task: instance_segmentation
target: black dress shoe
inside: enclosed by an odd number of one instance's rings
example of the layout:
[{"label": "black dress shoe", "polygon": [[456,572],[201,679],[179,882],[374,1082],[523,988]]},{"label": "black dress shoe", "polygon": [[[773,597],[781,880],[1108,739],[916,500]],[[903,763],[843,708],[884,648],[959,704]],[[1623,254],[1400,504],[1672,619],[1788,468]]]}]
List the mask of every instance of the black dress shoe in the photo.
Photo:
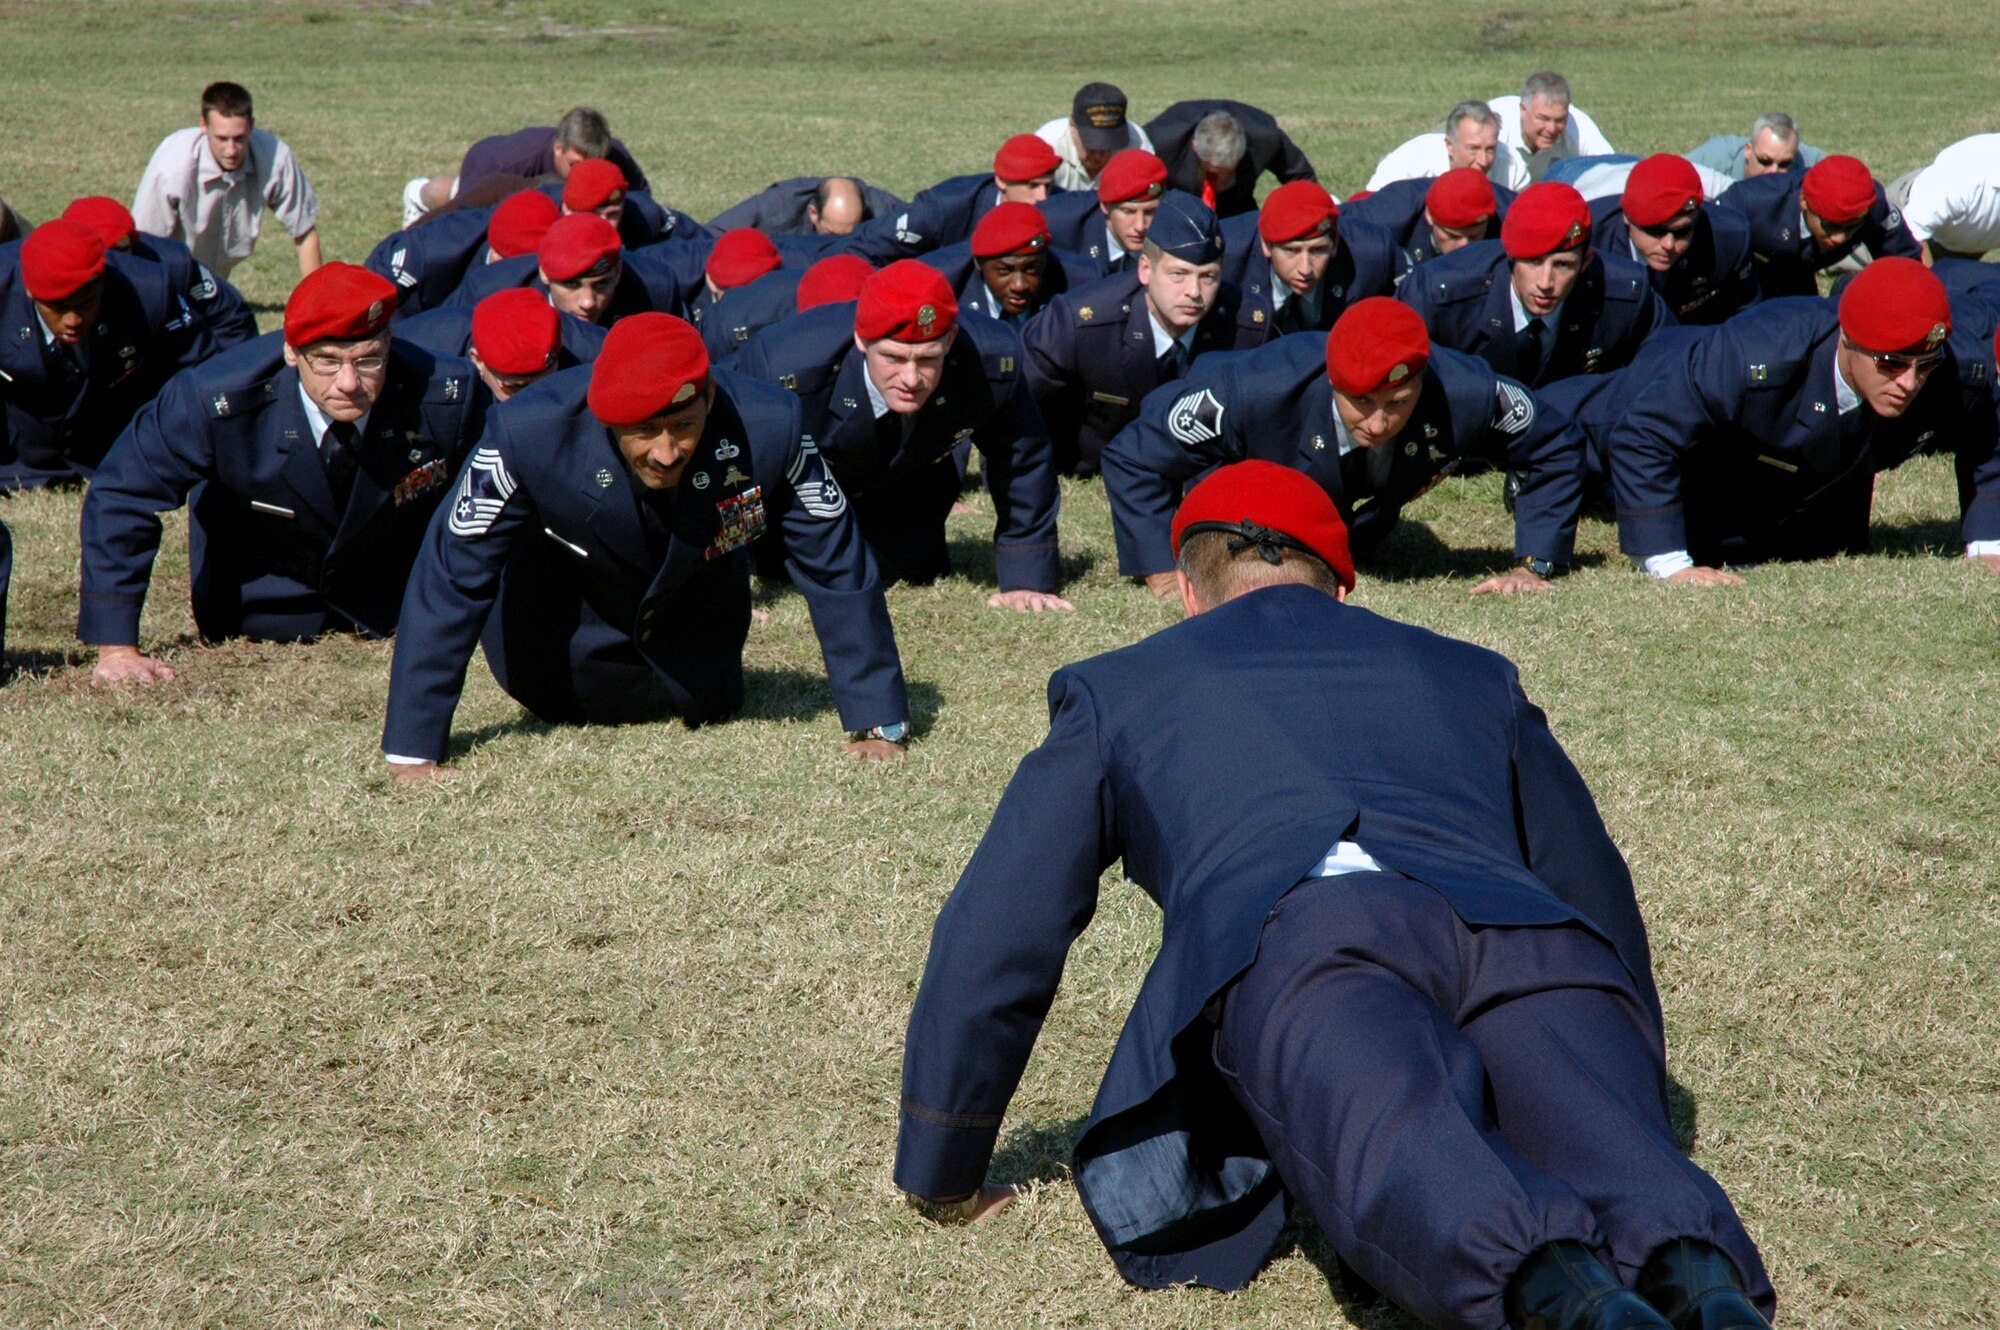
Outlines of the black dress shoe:
[{"label": "black dress shoe", "polygon": [[1655,1249],[1642,1270],[1636,1286],[1638,1292],[1667,1318],[1675,1330],[1770,1330],[1769,1324],[1745,1295],[1733,1261],[1712,1244],[1684,1237]]},{"label": "black dress shoe", "polygon": [[1510,1326],[1517,1330],[1671,1330],[1668,1322],[1643,1298],[1625,1287],[1581,1244],[1564,1240],[1537,1248],[1522,1264],[1507,1285],[1503,1306]]}]

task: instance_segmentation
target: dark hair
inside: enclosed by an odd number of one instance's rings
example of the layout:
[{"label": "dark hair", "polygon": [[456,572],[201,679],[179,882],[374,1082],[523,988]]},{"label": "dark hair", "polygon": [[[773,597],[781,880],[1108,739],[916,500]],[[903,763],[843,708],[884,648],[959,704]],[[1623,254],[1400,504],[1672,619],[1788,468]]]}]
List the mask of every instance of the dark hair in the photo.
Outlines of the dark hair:
[{"label": "dark hair", "polygon": [[563,115],[555,129],[554,142],[557,147],[567,149],[589,159],[597,159],[607,157],[611,151],[612,137],[608,122],[600,111],[586,106],[578,106],[570,109]]},{"label": "dark hair", "polygon": [[1337,595],[1341,582],[1334,570],[1317,556],[1282,547],[1280,564],[1271,565],[1251,545],[1232,555],[1228,547],[1232,534],[1225,531],[1198,531],[1182,539],[1178,566],[1191,583],[1196,596],[1204,606],[1213,607],[1245,592],[1280,583],[1303,583],[1330,595]]},{"label": "dark hair", "polygon": [[241,117],[254,119],[251,95],[246,89],[237,83],[226,81],[211,82],[201,93],[201,112],[204,122],[211,112],[225,118]]}]

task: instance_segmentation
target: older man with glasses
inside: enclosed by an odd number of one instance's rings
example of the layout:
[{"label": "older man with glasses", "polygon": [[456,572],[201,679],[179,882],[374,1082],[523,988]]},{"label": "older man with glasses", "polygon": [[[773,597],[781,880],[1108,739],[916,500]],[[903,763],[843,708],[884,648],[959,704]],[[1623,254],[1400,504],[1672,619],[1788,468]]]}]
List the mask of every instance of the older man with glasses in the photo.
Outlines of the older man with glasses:
[{"label": "older man with glasses", "polygon": [[172,669],[138,650],[141,613],[161,535],[160,515],[193,499],[189,521],[193,611],[202,637],[297,641],[342,628],[387,637],[397,626],[405,584],[428,522],[479,427],[487,396],[471,366],[390,337],[396,287],[362,267],[332,262],[302,281],[287,302],[283,330],[255,339],[174,378],[114,442],[83,503],[79,639],[98,648],[94,677],[108,684],[172,679]]}]

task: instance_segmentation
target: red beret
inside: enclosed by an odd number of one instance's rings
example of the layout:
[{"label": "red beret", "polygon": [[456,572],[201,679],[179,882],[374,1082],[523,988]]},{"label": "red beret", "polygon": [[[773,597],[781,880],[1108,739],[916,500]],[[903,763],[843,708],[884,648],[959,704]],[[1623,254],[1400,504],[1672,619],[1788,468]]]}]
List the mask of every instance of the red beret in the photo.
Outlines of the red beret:
[{"label": "red beret", "polygon": [[20,263],[24,287],[35,301],[50,302],[66,299],[99,277],[105,268],[106,245],[95,230],[77,221],[57,219],[36,228],[21,242]]},{"label": "red beret", "polygon": [[1943,282],[1918,260],[1889,256],[1870,263],[1845,286],[1838,307],[1839,324],[1846,339],[1863,350],[1880,353],[1908,351],[1923,353],[1936,350],[1947,338],[1952,328],[1951,310]]},{"label": "red beret", "polygon": [[558,204],[537,189],[525,189],[510,195],[495,207],[488,224],[487,241],[492,250],[505,259],[536,252],[548,229],[561,215]]},{"label": "red beret", "polygon": [[1054,173],[1061,163],[1060,157],[1048,143],[1035,134],[1019,134],[1008,139],[997,152],[994,159],[995,178],[1005,182],[1031,181]]},{"label": "red beret", "polygon": [[854,332],[865,342],[885,338],[914,343],[927,342],[943,336],[954,327],[958,306],[949,284],[939,271],[914,259],[898,260],[870,277],[859,292]]},{"label": "red beret", "polygon": [[584,212],[563,216],[550,225],[537,250],[539,269],[547,280],[567,281],[591,275],[616,259],[623,246],[618,231],[608,220],[594,213]]},{"label": "red beret", "polygon": [[1621,199],[1622,211],[1629,222],[1642,227],[1661,225],[1680,214],[1698,208],[1704,197],[1702,182],[1692,163],[1678,154],[1660,153],[1636,163],[1627,179]]},{"label": "red beret", "polygon": [[1327,340],[1327,375],[1333,387],[1348,396],[1369,394],[1401,382],[1425,369],[1430,353],[1430,340],[1423,319],[1414,309],[1390,297],[1378,296],[1364,299],[1348,307],[1335,321]]},{"label": "red beret", "polygon": [[1829,155],[1807,169],[1801,184],[1801,199],[1805,207],[1822,219],[1839,222],[1856,220],[1868,213],[1875,200],[1876,183],[1865,164],[1857,158],[1846,155]]},{"label": "red beret", "polygon": [[1316,482],[1289,466],[1262,460],[1246,460],[1217,468],[1187,493],[1171,524],[1172,550],[1178,558],[1184,536],[1207,530],[1220,530],[1255,538],[1263,531],[1289,538],[1275,543],[1312,553],[1333,570],[1340,585],[1351,592],[1356,582],[1346,529],[1332,500]]},{"label": "red beret", "polygon": [[1340,209],[1326,188],[1313,181],[1299,180],[1279,186],[1266,197],[1259,212],[1258,230],[1261,237],[1267,244],[1282,244],[1333,232]]},{"label": "red beret", "polygon": [[971,252],[976,261],[1009,254],[1042,252],[1048,248],[1051,233],[1044,214],[1033,205],[1017,202],[1000,202],[977,223],[971,238]]},{"label": "red beret", "polygon": [[648,312],[628,316],[612,326],[593,365],[587,399],[592,414],[606,426],[635,425],[689,403],[706,388],[711,363],[700,335],[688,322],[666,313]]},{"label": "red beret", "polygon": [[77,222],[96,232],[107,248],[115,248],[130,240],[137,231],[135,219],[129,210],[117,200],[104,196],[89,196],[74,200],[61,214],[62,220]]},{"label": "red beret", "polygon": [[356,340],[373,337],[385,330],[397,304],[397,289],[388,280],[360,266],[336,261],[325,264],[297,284],[286,304],[284,318],[284,342],[298,350],[322,340]]},{"label": "red beret", "polygon": [[1474,168],[1464,167],[1449,170],[1437,177],[1426,192],[1425,208],[1432,222],[1451,230],[1466,230],[1489,219],[1499,210],[1490,179]]},{"label": "red beret", "polygon": [[769,237],[754,228],[744,227],[730,230],[717,239],[711,249],[705,265],[706,276],[719,288],[726,291],[746,284],[781,266],[781,256]]},{"label": "red beret", "polygon": [[1143,149],[1127,148],[1114,155],[1100,173],[1097,193],[1101,203],[1108,206],[1136,200],[1156,199],[1164,192],[1168,175],[1166,167],[1159,157]]},{"label": "red beret", "polygon": [[562,194],[562,205],[571,212],[593,211],[598,208],[622,202],[629,184],[625,174],[616,163],[608,159],[587,159],[574,164],[566,178]]},{"label": "red beret", "polygon": [[1560,182],[1545,181],[1530,185],[1512,203],[1502,224],[1501,239],[1508,257],[1516,259],[1535,259],[1556,252],[1585,248],[1589,243],[1592,217],[1588,204],[1574,187]]},{"label": "red beret", "polygon": [[475,308],[471,328],[472,346],[488,369],[497,375],[518,376],[537,374],[548,367],[561,341],[560,315],[543,295],[527,287],[502,290],[479,301]]},{"label": "red beret", "polygon": [[865,283],[877,270],[865,258],[852,254],[839,254],[817,261],[802,275],[796,292],[795,307],[801,312],[827,304],[848,302],[856,299]]}]

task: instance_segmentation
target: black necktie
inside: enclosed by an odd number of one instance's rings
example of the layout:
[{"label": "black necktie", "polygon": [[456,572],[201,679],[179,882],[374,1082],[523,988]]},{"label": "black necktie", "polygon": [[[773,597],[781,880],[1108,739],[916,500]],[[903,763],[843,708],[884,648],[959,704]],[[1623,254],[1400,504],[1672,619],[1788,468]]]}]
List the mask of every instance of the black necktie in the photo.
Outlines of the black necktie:
[{"label": "black necktie", "polygon": [[1854,459],[1866,445],[1866,441],[1877,416],[1864,402],[1839,416],[1840,462],[1844,464]]},{"label": "black necktie", "polygon": [[1531,318],[1519,334],[1519,350],[1517,356],[1517,366],[1522,383],[1533,385],[1541,370],[1545,349],[1546,326],[1539,318]]},{"label": "black necktie", "polygon": [[322,458],[336,510],[345,511],[358,468],[358,430],[352,422],[334,422],[329,426],[322,444]]},{"label": "black necktie", "polygon": [[1372,492],[1368,471],[1369,449],[1356,446],[1340,458],[1340,471],[1343,492],[1350,505]]},{"label": "black necktie", "polygon": [[1183,374],[1187,361],[1186,347],[1176,339],[1157,359],[1156,363],[1160,382],[1165,383],[1179,378]]}]

